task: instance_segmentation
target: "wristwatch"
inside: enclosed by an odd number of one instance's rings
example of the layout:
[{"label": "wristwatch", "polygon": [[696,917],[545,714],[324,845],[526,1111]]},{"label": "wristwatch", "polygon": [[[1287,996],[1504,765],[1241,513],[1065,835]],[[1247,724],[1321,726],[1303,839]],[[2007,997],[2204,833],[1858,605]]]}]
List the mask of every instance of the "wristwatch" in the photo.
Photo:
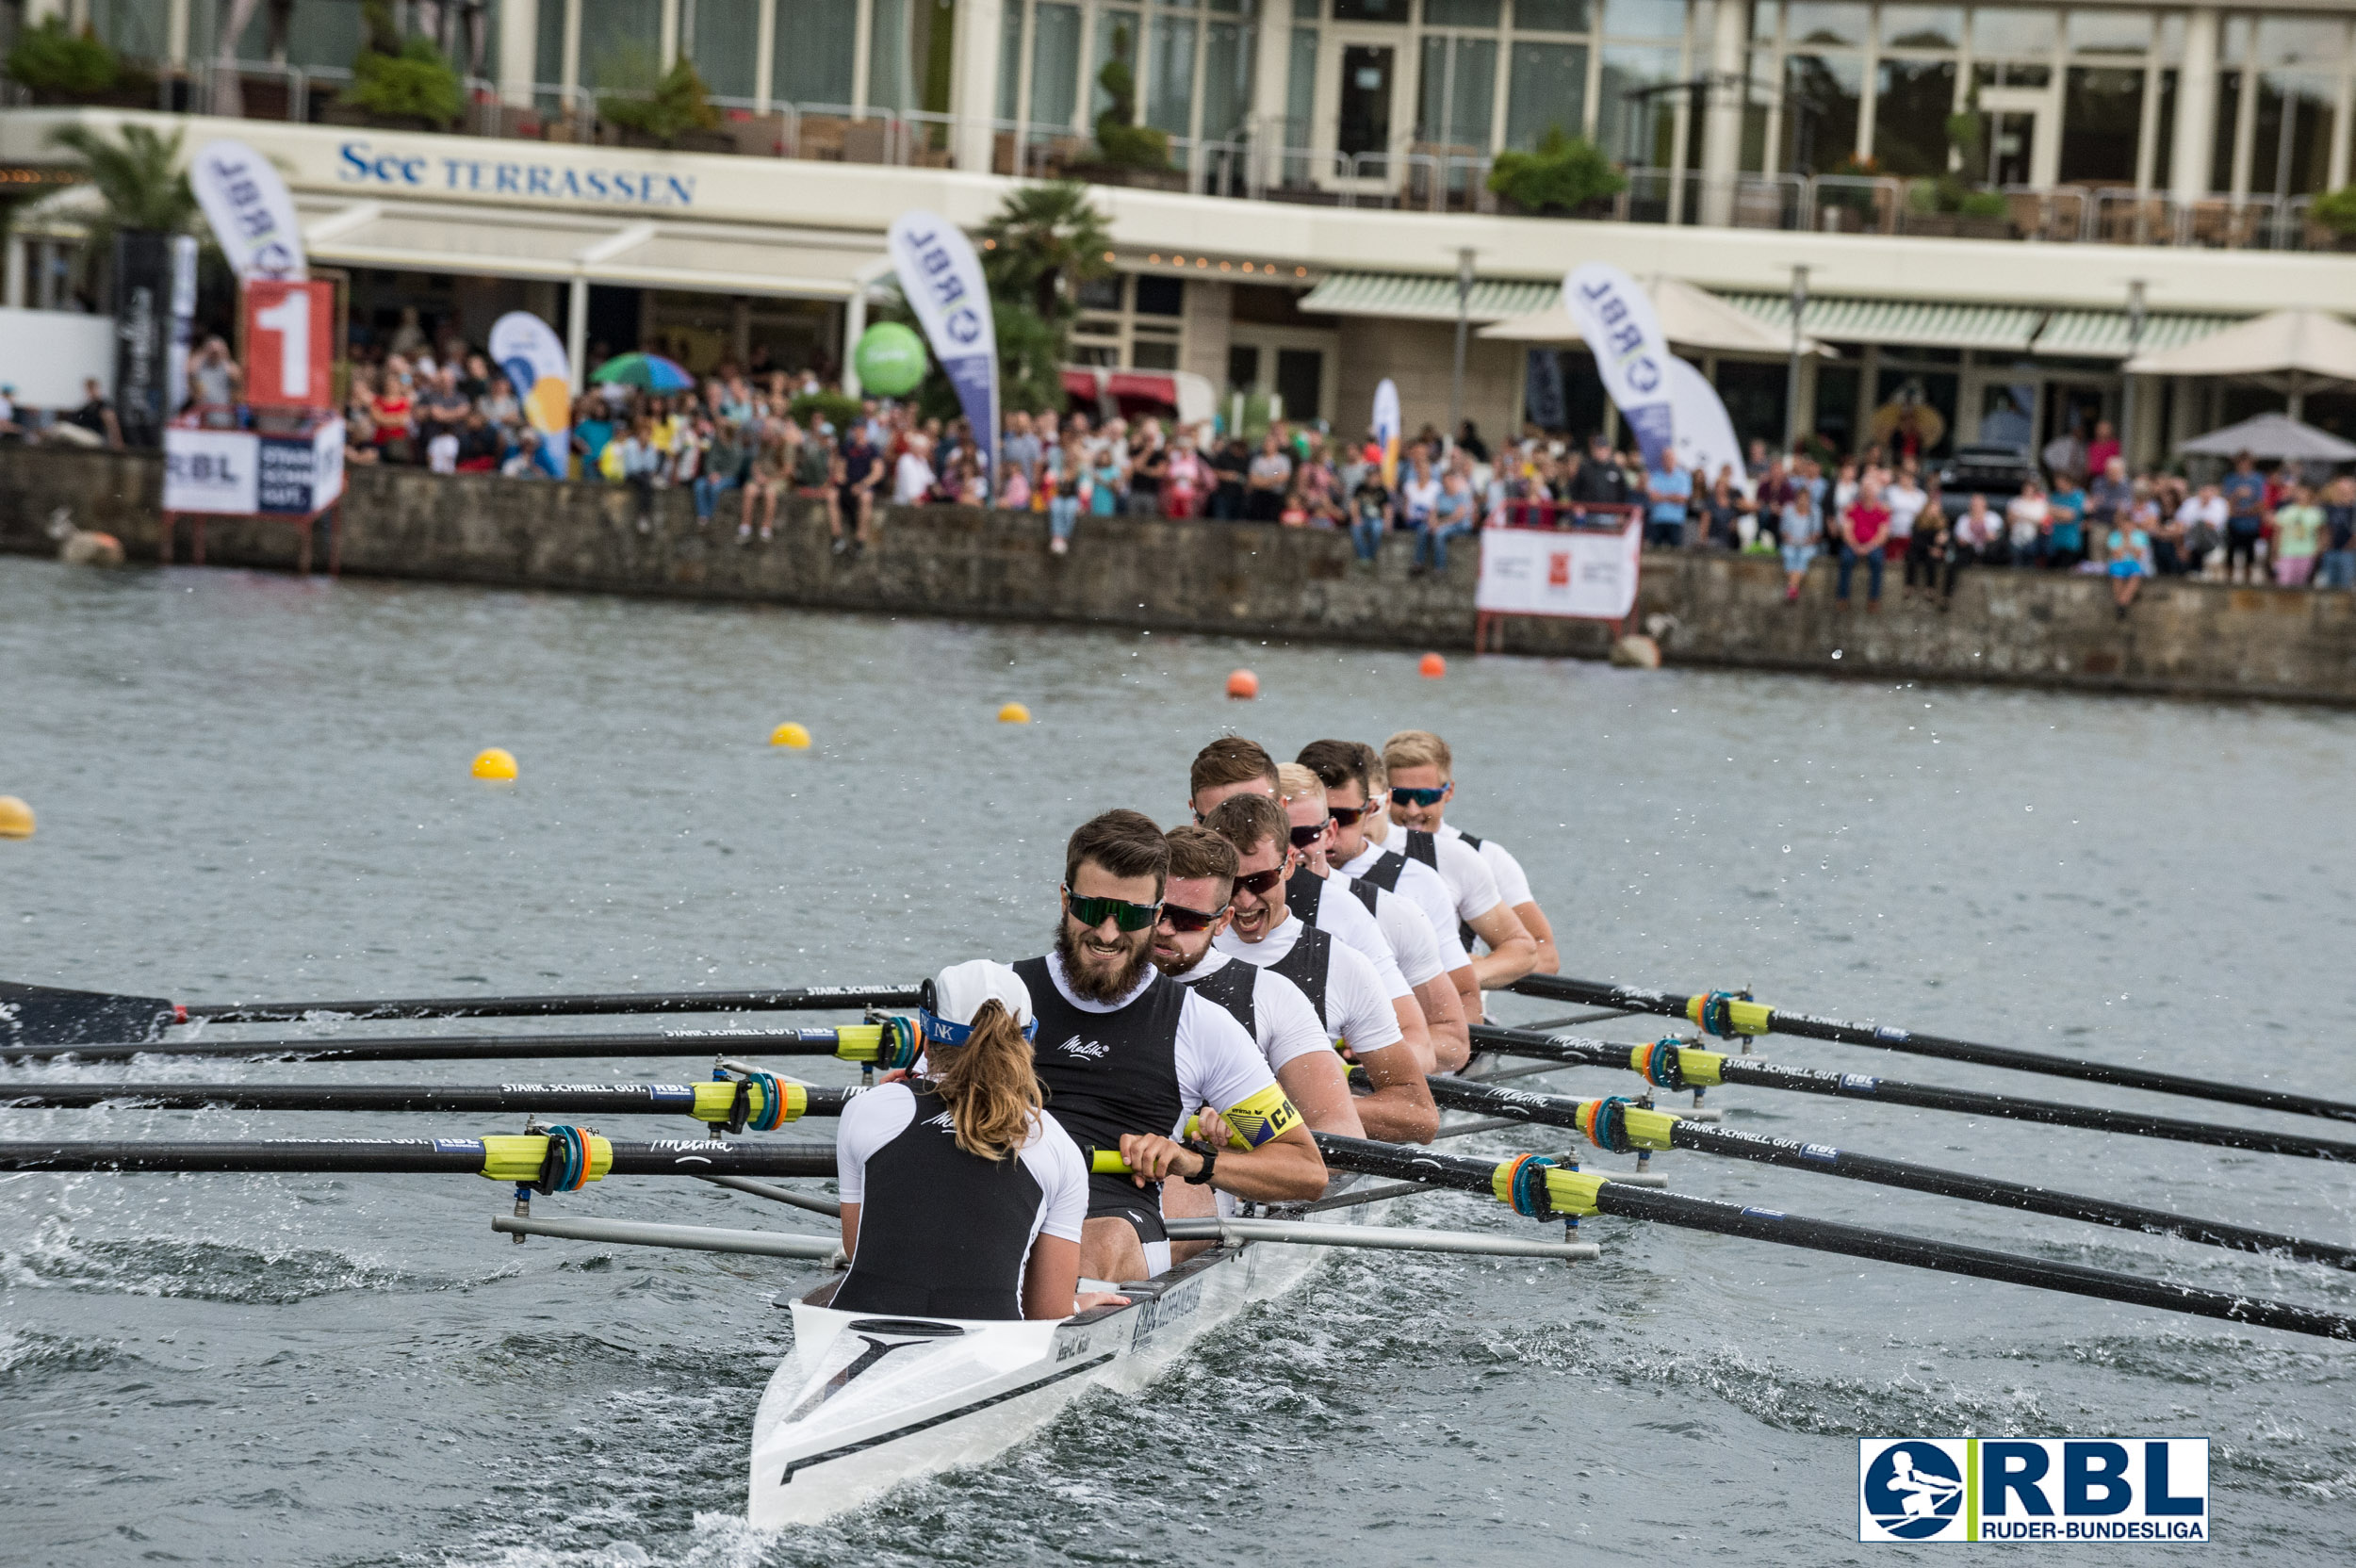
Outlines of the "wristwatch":
[{"label": "wristwatch", "polygon": [[1211,1148],[1199,1148],[1195,1151],[1200,1156],[1203,1165],[1197,1172],[1182,1179],[1186,1184],[1208,1184],[1213,1181],[1218,1151]]}]

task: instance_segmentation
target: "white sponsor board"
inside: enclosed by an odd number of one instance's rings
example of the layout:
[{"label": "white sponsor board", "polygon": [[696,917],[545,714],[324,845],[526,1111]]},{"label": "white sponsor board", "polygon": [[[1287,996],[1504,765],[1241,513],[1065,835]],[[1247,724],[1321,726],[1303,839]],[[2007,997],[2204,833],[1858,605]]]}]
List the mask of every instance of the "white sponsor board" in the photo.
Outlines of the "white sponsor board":
[{"label": "white sponsor board", "polygon": [[1622,531],[1491,528],[1482,530],[1476,608],[1479,612],[1618,620],[1628,615],[1635,602],[1642,532],[1641,520],[1631,517]]},{"label": "white sponsor board", "polygon": [[329,418],[302,433],[282,435],[172,425],[165,430],[164,511],[183,514],[308,516],[330,507],[343,494],[345,426],[340,418]]}]

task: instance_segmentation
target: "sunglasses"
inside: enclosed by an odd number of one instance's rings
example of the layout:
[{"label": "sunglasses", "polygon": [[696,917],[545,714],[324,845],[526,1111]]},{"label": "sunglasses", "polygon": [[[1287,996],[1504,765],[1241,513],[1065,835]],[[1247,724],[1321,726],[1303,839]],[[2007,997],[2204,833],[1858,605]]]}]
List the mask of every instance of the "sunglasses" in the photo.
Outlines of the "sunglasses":
[{"label": "sunglasses", "polygon": [[1262,872],[1237,877],[1234,885],[1238,890],[1251,892],[1256,897],[1264,898],[1284,880],[1285,869],[1281,866]]},{"label": "sunglasses", "polygon": [[1394,787],[1389,792],[1389,797],[1394,804],[1404,806],[1429,807],[1441,804],[1453,785],[1445,785],[1437,788],[1415,788]]},{"label": "sunglasses", "polygon": [[1363,817],[1377,808],[1374,804],[1370,803],[1355,807],[1329,807],[1329,815],[1335,825],[1343,826],[1355,825]]},{"label": "sunglasses", "polygon": [[1136,932],[1154,924],[1161,906],[1158,903],[1142,905],[1107,897],[1086,897],[1072,893],[1065,887],[1070,915],[1085,927],[1095,928],[1110,919],[1121,932]]},{"label": "sunglasses", "polygon": [[1192,932],[1204,929],[1228,912],[1228,906],[1223,906],[1215,911],[1204,912],[1165,903],[1159,908],[1160,919],[1178,932]]},{"label": "sunglasses", "polygon": [[1289,830],[1290,842],[1295,849],[1307,848],[1326,834],[1330,820],[1312,825],[1294,825]]}]

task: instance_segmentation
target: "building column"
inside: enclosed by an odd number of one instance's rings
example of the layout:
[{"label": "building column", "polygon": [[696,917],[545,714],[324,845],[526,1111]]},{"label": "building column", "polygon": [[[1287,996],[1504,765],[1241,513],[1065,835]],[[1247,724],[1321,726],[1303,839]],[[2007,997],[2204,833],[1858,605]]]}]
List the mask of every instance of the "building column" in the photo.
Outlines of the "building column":
[{"label": "building column", "polygon": [[[495,69],[501,104],[515,107],[531,107],[536,63],[539,8],[544,0],[501,0],[499,17],[499,52]],[[563,0],[546,0],[561,7]]]},{"label": "building column", "polygon": [[952,143],[955,165],[961,172],[984,173],[993,170],[994,133],[993,122],[997,99],[997,77],[1005,19],[1004,0],[957,0],[953,21],[953,71],[949,109],[955,120]]},{"label": "building column", "polygon": [[566,330],[567,353],[571,370],[571,393],[578,400],[586,385],[586,320],[589,310],[589,283],[585,276],[577,276],[570,281]]},{"label": "building column", "polygon": [[[1287,102],[1291,24],[1289,8],[1263,4],[1256,28],[1252,90],[1247,120],[1254,144],[1252,161],[1254,172],[1253,189],[1282,183],[1283,172],[1277,154],[1289,140],[1284,121]],[[1301,128],[1301,145],[1310,145],[1315,138],[1308,127]]]},{"label": "building column", "polygon": [[677,59],[680,45],[680,0],[662,0],[658,27],[659,67],[666,73]]},{"label": "building column", "polygon": [[5,281],[0,283],[0,304],[9,308],[23,308],[26,303],[26,259],[28,243],[22,236],[9,235],[5,241]]},{"label": "building column", "polygon": [[1745,97],[1748,8],[1727,0],[1719,0],[1710,47],[1708,101],[1701,162],[1702,180],[1701,222],[1707,226],[1728,226],[1732,221],[1735,188],[1739,174],[1743,102]]},{"label": "building column", "polygon": [[2213,8],[2199,8],[2187,12],[2184,59],[2179,73],[2170,172],[2169,197],[2180,204],[2195,201],[2208,194],[2218,92],[2219,13]]},{"label": "building column", "polygon": [[166,62],[175,68],[183,68],[187,65],[188,41],[190,27],[189,0],[170,0],[167,12],[166,32]]}]

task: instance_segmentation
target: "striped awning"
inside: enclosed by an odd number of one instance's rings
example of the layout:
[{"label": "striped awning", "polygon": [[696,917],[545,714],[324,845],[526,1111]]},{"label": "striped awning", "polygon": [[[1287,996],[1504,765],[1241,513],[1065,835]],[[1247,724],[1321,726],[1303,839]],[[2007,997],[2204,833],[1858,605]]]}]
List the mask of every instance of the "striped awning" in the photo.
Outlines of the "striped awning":
[{"label": "striped awning", "polygon": [[[1897,345],[2027,352],[2030,349],[2048,312],[2034,306],[1967,304],[1833,297],[1810,297],[1804,314],[1803,331],[1811,337],[1843,343]],[[1789,327],[1791,307],[1788,295],[1735,292],[1726,296],[1728,302],[1786,331]]]},{"label": "striped awning", "polygon": [[2171,313],[2147,313],[2140,341],[2130,350],[2129,318],[2124,311],[2055,310],[2036,340],[2036,351],[2042,355],[2124,359],[2132,352],[2150,353],[2177,348],[2237,323],[2241,318]]},{"label": "striped awning", "polygon": [[[1455,321],[1458,313],[1457,280],[1449,275],[1366,272],[1337,272],[1329,275],[1298,302],[1301,312],[1439,321]],[[1524,315],[1554,304],[1560,298],[1560,283],[1513,280],[1476,279],[1465,305],[1468,320],[1488,323]]]}]

